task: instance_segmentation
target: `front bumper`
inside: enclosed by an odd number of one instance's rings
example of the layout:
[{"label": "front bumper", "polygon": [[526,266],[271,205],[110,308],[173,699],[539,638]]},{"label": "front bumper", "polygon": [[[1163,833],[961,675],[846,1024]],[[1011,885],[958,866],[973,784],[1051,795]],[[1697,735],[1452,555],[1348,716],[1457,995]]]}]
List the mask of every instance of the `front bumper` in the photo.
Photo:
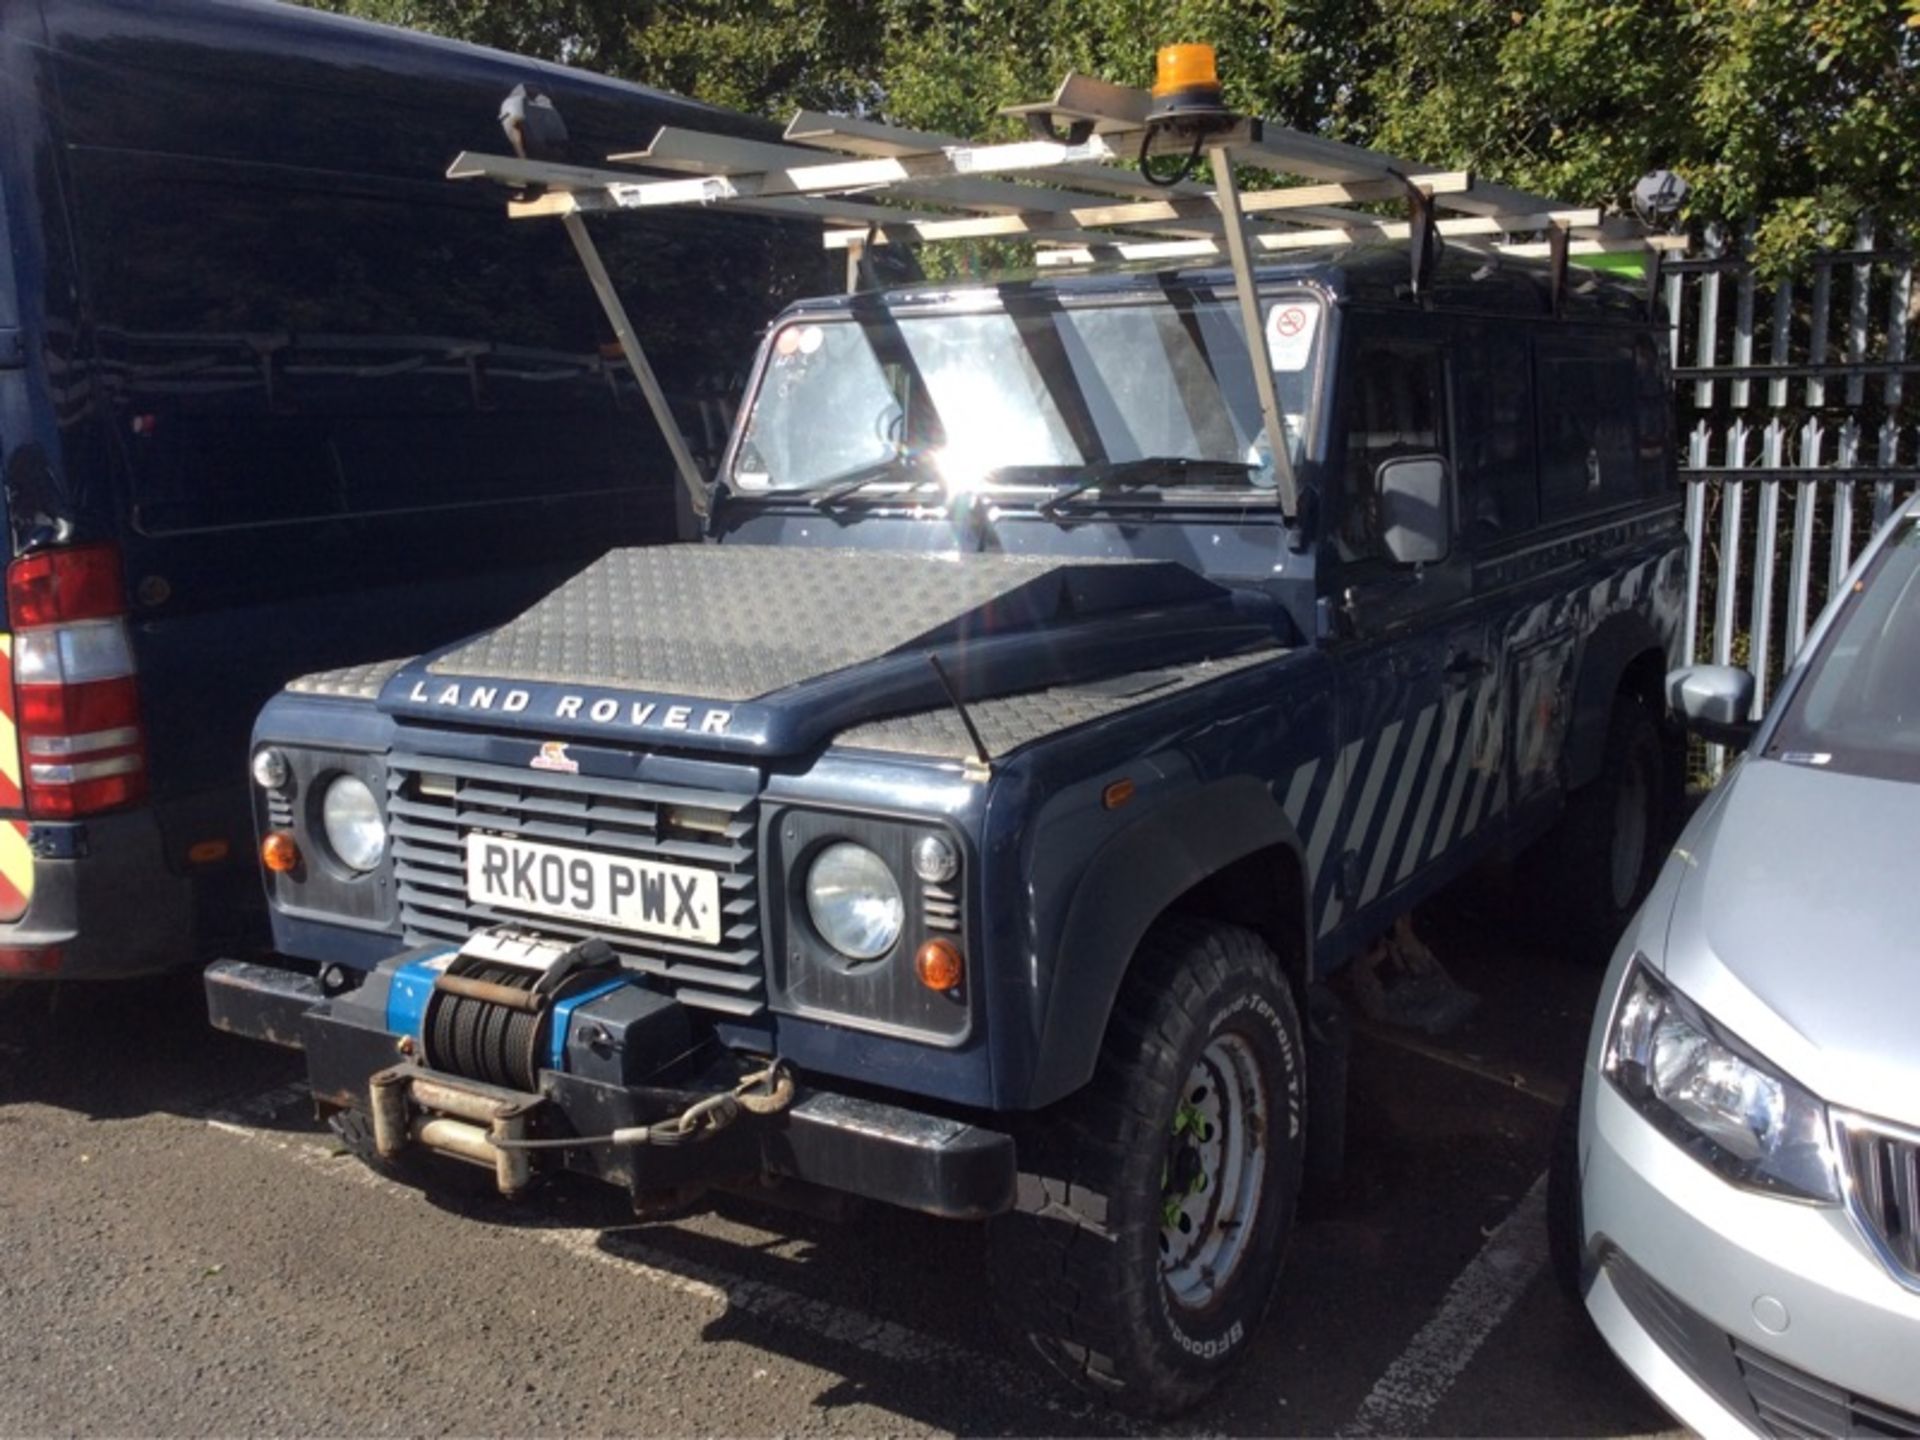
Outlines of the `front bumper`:
[{"label": "front bumper", "polygon": [[1844,1208],[1791,1202],[1734,1188],[1680,1150],[1635,1111],[1604,1079],[1588,1073],[1584,1102],[1581,1194],[1588,1309],[1620,1361],[1681,1421],[1702,1435],[1809,1433],[1920,1434],[1920,1295],[1903,1288],[1865,1247]]},{"label": "front bumper", "polygon": [[[748,1118],[709,1138],[666,1146],[590,1143],[536,1152],[535,1167],[562,1168],[621,1185],[637,1195],[721,1183],[782,1178],[948,1218],[985,1218],[1013,1207],[1016,1164],[1012,1137],[969,1122],[802,1084],[780,1115]],[[371,1111],[376,1103],[430,1106],[434,1115],[470,1121],[496,1115],[531,1134],[594,1137],[655,1122],[690,1096],[609,1084],[550,1069],[541,1071],[538,1095],[520,1095],[410,1064],[408,1042],[388,1032],[346,1022],[334,1015],[316,980],[288,970],[247,962],[219,961],[205,972],[210,1021],[216,1029],[305,1051],[315,1102],[333,1109]],[[501,1188],[517,1191],[529,1176],[500,1162]],[[449,1089],[456,1092],[450,1107],[436,1103]],[[467,1157],[492,1164],[484,1152]]]}]

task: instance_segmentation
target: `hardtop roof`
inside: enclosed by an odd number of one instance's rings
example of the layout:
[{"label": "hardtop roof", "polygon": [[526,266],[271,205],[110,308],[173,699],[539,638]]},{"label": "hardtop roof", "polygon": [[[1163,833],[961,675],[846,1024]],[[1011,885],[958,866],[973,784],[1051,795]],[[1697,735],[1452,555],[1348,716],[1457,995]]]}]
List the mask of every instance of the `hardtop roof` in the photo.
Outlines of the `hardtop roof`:
[{"label": "hardtop roof", "polygon": [[[1554,309],[1552,265],[1535,258],[1443,249],[1422,298],[1411,295],[1405,247],[1381,243],[1297,252],[1283,262],[1259,264],[1254,271],[1261,284],[1301,283],[1322,290],[1337,303],[1447,312],[1469,311],[1554,320],[1559,323],[1595,322],[1651,324],[1642,290],[1598,271],[1579,269]],[[1142,294],[1170,287],[1231,292],[1235,279],[1227,264],[1173,266],[1143,262],[1088,272],[1037,270],[975,280],[926,280],[852,295],[836,294],[805,298],[788,307],[783,315],[846,313],[857,303],[881,303],[891,308],[933,307],[967,292],[1014,290],[1063,298]]]}]

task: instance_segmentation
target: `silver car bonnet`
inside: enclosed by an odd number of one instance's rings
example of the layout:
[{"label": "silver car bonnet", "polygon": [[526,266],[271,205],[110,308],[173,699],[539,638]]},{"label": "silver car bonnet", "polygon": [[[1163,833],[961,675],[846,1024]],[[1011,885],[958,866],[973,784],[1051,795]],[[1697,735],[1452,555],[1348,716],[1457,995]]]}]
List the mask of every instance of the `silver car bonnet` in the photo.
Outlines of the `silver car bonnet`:
[{"label": "silver car bonnet", "polygon": [[1679,879],[1661,956],[1644,928],[1639,943],[1678,988],[1775,1065],[1829,1102],[1920,1126],[1920,870],[1914,838],[1920,823],[1920,786],[1749,757],[1734,770],[1683,837],[1668,867]]}]

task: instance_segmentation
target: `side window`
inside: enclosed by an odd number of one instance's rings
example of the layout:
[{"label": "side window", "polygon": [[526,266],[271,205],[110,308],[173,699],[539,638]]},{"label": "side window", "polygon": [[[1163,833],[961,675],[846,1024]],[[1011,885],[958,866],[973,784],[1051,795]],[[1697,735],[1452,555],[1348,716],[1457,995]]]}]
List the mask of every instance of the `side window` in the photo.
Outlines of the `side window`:
[{"label": "side window", "polygon": [[1350,562],[1386,557],[1381,532],[1377,475],[1382,462],[1400,456],[1447,454],[1446,399],[1442,357],[1438,346],[1404,341],[1363,339],[1349,355],[1351,373],[1343,422],[1345,445],[1342,506],[1336,538],[1341,556]]},{"label": "side window", "polygon": [[1534,371],[1524,335],[1498,331],[1471,349],[1472,370],[1460,377],[1461,403],[1472,406],[1476,424],[1461,423],[1459,466],[1464,506],[1471,507],[1465,519],[1479,545],[1493,545],[1522,535],[1540,520],[1540,483],[1534,471]]},{"label": "side window", "polygon": [[1611,340],[1576,347],[1563,341],[1542,342],[1535,353],[1539,413],[1541,511],[1550,519],[1631,500],[1641,492],[1640,459],[1637,453],[1638,406],[1635,354],[1631,344]]}]

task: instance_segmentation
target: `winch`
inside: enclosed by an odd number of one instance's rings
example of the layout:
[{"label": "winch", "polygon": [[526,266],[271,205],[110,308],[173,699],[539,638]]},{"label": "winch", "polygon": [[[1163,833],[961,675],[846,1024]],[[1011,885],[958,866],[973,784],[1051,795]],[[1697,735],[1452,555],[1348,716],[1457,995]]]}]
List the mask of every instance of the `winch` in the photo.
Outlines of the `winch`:
[{"label": "winch", "polygon": [[553,1062],[557,1039],[564,1044],[565,1001],[583,999],[588,992],[601,993],[623,982],[617,956],[604,941],[593,938],[571,945],[508,929],[478,931],[444,964],[428,995],[418,1035],[424,1063],[433,1070],[527,1093],[537,1091],[539,1069]]},{"label": "winch", "polygon": [[[416,1146],[492,1169],[502,1192],[516,1194],[561,1153],[641,1147],[676,1148],[696,1140],[711,1140],[746,1116],[770,1117],[785,1112],[795,1096],[792,1076],[776,1061],[705,1052],[682,1005],[624,968],[605,941],[553,939],[512,926],[496,926],[470,935],[458,948],[431,945],[397,957],[330,1001],[331,1018],[351,1033],[381,1035],[407,1059],[386,1065],[366,1081],[367,1150],[391,1162]],[[595,1162],[637,1191],[661,1167],[605,1158]],[[736,1164],[758,1163],[758,1151],[748,1147]]]}]

